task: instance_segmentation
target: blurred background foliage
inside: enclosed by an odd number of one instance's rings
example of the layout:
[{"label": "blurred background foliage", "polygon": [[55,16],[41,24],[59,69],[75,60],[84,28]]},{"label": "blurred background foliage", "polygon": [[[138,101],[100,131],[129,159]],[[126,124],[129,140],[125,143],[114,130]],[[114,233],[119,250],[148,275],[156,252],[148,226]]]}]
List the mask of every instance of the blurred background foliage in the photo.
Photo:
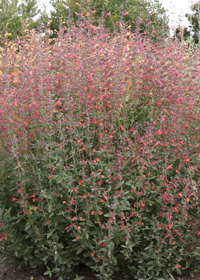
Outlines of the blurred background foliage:
[{"label": "blurred background foliage", "polygon": [[[136,23],[139,22],[139,26],[141,30],[140,33],[145,32],[150,35],[154,31],[154,37],[158,36],[164,38],[168,36],[169,32],[169,20],[165,10],[158,0],[147,1],[139,0],[115,0],[111,1],[97,0],[89,0],[85,1],[81,0],[50,0],[50,2],[53,7],[49,17],[45,5],[40,5],[39,0],[25,0],[21,1],[17,0],[0,0],[0,36],[3,37],[6,31],[10,34],[10,39],[14,40],[19,36],[23,36],[23,22],[27,23],[29,29],[35,29],[39,32],[43,32],[43,27],[48,25],[50,21],[50,28],[52,32],[51,37],[55,37],[59,28],[61,19],[66,26],[69,25],[69,18],[71,18],[70,24],[76,24],[77,20],[82,14],[87,15],[92,10],[96,12],[93,15],[93,19],[96,26],[105,19],[104,24],[108,31],[109,32],[120,31],[119,25],[117,24],[122,18],[133,33],[136,28]],[[154,22],[146,27],[145,26],[149,21]]]}]

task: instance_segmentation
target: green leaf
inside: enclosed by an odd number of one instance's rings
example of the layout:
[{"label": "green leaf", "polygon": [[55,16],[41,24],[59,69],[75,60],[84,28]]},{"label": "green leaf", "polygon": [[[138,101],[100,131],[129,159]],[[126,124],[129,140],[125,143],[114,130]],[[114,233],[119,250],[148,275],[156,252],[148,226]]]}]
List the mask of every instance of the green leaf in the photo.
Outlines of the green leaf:
[{"label": "green leaf", "polygon": [[80,253],[84,250],[82,248],[78,248],[77,252],[75,253],[78,254]]},{"label": "green leaf", "polygon": [[49,271],[44,272],[43,276],[44,275],[49,275],[50,279],[52,276],[52,272],[48,270]]},{"label": "green leaf", "polygon": [[127,182],[126,181],[126,185],[128,185],[128,186],[132,184],[134,182],[131,180]]},{"label": "green leaf", "polygon": [[58,243],[57,246],[60,248],[64,248],[63,244],[62,243]]},{"label": "green leaf", "polygon": [[49,238],[52,234],[52,232],[48,232],[50,233],[47,233],[47,239],[49,239]]}]

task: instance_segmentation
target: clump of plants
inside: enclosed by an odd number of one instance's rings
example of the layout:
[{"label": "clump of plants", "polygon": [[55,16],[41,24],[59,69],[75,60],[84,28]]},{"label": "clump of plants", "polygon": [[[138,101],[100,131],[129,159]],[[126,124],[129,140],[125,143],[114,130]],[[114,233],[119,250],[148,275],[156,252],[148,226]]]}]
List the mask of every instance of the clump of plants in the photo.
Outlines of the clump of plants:
[{"label": "clump of plants", "polygon": [[69,274],[75,279],[77,265],[82,263],[94,270],[99,279],[174,279],[174,274],[182,274],[186,271],[196,272],[200,258],[200,194],[199,190],[200,178],[200,138],[198,49],[190,56],[186,53],[183,46],[169,40],[155,44],[144,37],[140,39],[121,24],[121,34],[108,34],[105,29],[93,25],[92,20],[81,18],[79,26],[71,26],[64,32],[61,27],[57,38],[53,44],[40,39],[38,34],[31,32],[22,42],[18,52],[14,43],[6,41],[1,51],[0,118],[1,133],[0,142],[1,148],[0,177],[1,257],[5,256],[19,267],[26,265],[35,270],[44,266],[48,275],[56,275],[59,280],[67,278]]}]

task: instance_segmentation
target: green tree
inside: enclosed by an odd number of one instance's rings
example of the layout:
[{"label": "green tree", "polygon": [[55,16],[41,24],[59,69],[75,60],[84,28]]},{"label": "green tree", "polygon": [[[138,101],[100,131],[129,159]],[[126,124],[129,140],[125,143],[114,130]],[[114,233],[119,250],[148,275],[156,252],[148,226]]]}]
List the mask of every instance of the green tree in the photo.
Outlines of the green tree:
[{"label": "green tree", "polygon": [[47,15],[44,9],[44,7],[42,11],[39,7],[38,1],[36,0],[0,0],[0,36],[3,37],[7,29],[8,33],[10,33],[10,39],[15,39],[18,37],[16,36],[21,36],[23,32],[23,29],[22,22],[26,22],[29,26],[30,29],[38,28],[42,21],[47,21],[48,16]]},{"label": "green tree", "polygon": [[191,8],[192,14],[187,13],[185,15],[190,23],[189,28],[189,29],[185,27],[178,27],[176,28],[173,36],[173,40],[178,39],[179,41],[180,42],[184,44],[189,53],[193,53],[193,52],[197,47],[198,42],[199,44],[199,27],[200,27],[199,23],[200,5],[200,1],[198,1],[198,2],[192,5]]},{"label": "green tree", "polygon": [[[169,27],[168,23],[169,21],[165,10],[158,0],[147,1],[139,0],[114,0],[110,1],[102,0],[70,0],[66,1],[62,0],[50,0],[51,3],[54,9],[51,13],[51,30],[58,30],[61,17],[63,21],[67,21],[71,13],[74,24],[78,18],[78,14],[82,13],[86,15],[92,10],[97,11],[93,14],[94,18],[94,24],[97,25],[104,20],[104,24],[107,29],[112,33],[116,28],[119,32],[119,29],[116,23],[120,21],[122,17],[126,24],[130,27],[132,32],[134,32],[136,27],[136,23],[140,21],[140,27],[142,33],[146,31],[149,35],[154,31],[154,36],[167,37],[169,33]],[[147,25],[150,21],[152,24]]]},{"label": "green tree", "polygon": [[50,27],[53,32],[54,32],[52,37],[55,37],[56,35],[56,31],[60,30],[59,29],[61,19],[62,19],[66,22],[69,16],[69,8],[65,1],[61,0],[50,0],[51,5],[53,6],[53,10],[51,12],[51,22]]},{"label": "green tree", "polygon": [[199,24],[200,6],[200,1],[191,6],[191,8],[192,14],[186,13],[185,15],[190,23],[189,27],[190,29],[189,31],[188,28],[184,27],[185,28],[177,27],[176,29],[173,37],[178,39],[180,41],[187,41],[185,40],[193,41],[193,44],[197,44],[199,41]]},{"label": "green tree", "polygon": [[185,14],[185,15],[190,22],[191,25],[190,26],[192,34],[193,32],[192,36],[195,44],[197,44],[199,41],[199,27],[200,27],[199,25],[200,21],[199,23],[200,9],[200,1],[197,2],[191,6],[191,8],[192,14]]}]

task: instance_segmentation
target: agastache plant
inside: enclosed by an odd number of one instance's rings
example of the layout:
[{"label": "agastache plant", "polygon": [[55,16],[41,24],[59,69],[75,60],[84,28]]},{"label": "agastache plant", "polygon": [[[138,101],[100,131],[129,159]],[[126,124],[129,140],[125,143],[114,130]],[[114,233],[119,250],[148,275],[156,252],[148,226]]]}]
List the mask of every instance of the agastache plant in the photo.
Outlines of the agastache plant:
[{"label": "agastache plant", "polygon": [[198,49],[192,54],[188,54],[183,46],[176,41],[168,40],[155,43],[143,35],[133,33],[121,23],[121,33],[111,34],[101,26],[93,26],[92,16],[80,16],[80,24],[60,28],[57,39],[42,41],[38,33],[31,31],[22,39],[20,50],[16,49],[15,43],[6,40],[1,50],[0,117],[1,135],[0,139],[1,151],[0,174],[1,254],[19,266],[26,265],[35,270],[42,266],[46,270],[45,274],[57,276],[59,280],[68,278],[69,273],[74,280],[78,264],[83,263],[94,271],[99,279],[172,279],[177,274],[183,274],[187,269],[194,273],[198,268],[200,245],[199,205],[200,165],[199,66],[198,57],[199,53]]}]

